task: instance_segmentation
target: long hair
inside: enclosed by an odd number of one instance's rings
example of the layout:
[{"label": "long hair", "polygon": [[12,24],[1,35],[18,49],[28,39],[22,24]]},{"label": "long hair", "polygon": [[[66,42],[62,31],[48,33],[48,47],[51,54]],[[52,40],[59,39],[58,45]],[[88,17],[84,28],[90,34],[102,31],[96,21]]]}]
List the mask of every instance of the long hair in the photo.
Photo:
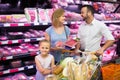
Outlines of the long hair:
[{"label": "long hair", "polygon": [[55,27],[59,25],[60,21],[59,23],[59,17],[60,17],[65,13],[64,9],[60,8],[58,9],[57,9],[53,12],[52,16],[51,20],[52,18],[51,22],[52,20],[52,25]]}]

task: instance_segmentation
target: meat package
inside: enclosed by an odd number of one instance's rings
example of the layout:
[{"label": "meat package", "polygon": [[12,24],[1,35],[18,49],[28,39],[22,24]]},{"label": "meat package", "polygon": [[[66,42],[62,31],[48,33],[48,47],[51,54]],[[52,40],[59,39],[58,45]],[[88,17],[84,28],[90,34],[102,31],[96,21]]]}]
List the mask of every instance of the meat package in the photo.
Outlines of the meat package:
[{"label": "meat package", "polygon": [[39,22],[41,23],[46,22],[50,22],[48,18],[48,16],[45,9],[38,8],[38,14]]},{"label": "meat package", "polygon": [[10,63],[13,68],[17,68],[22,66],[22,61],[20,60],[15,60],[17,61],[13,61]]},{"label": "meat package", "polygon": [[25,9],[25,14],[28,21],[30,22],[34,22],[34,23],[38,22],[37,11],[37,9],[35,8],[25,8],[24,11]]},{"label": "meat package", "polygon": [[15,74],[12,78],[12,80],[29,80],[27,76],[23,73],[17,73],[19,74]]}]

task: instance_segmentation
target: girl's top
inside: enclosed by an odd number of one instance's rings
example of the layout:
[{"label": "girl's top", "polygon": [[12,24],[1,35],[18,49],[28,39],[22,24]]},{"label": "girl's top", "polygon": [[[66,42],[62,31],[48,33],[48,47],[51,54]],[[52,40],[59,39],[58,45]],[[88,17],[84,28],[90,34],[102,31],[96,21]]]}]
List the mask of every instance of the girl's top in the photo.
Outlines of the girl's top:
[{"label": "girl's top", "polygon": [[[39,55],[36,56],[36,57],[39,61],[42,67],[45,68],[49,69],[50,68],[53,57],[51,54],[47,54],[49,55],[45,58],[44,58]],[[36,74],[36,80],[44,80],[44,79],[46,75],[43,75],[37,68],[36,66],[37,71]]]}]

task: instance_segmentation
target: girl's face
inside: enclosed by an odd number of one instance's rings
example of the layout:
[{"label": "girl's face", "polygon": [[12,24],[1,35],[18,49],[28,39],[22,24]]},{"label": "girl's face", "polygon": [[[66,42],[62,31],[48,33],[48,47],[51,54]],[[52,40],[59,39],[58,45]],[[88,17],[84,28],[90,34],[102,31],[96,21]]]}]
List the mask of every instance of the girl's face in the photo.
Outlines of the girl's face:
[{"label": "girl's face", "polygon": [[59,21],[60,23],[64,23],[65,21],[65,15],[64,14],[59,17]]},{"label": "girl's face", "polygon": [[50,44],[46,42],[42,42],[40,45],[39,49],[40,49],[42,55],[47,55],[49,52],[50,48]]}]

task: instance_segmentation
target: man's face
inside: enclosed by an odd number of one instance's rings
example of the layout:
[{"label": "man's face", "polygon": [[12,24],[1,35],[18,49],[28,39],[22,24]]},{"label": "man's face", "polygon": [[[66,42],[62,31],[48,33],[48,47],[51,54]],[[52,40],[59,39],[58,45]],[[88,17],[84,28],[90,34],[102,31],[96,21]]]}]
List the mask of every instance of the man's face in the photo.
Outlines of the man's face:
[{"label": "man's face", "polygon": [[87,7],[83,7],[81,10],[81,15],[84,21],[85,20],[88,18],[88,12]]}]

